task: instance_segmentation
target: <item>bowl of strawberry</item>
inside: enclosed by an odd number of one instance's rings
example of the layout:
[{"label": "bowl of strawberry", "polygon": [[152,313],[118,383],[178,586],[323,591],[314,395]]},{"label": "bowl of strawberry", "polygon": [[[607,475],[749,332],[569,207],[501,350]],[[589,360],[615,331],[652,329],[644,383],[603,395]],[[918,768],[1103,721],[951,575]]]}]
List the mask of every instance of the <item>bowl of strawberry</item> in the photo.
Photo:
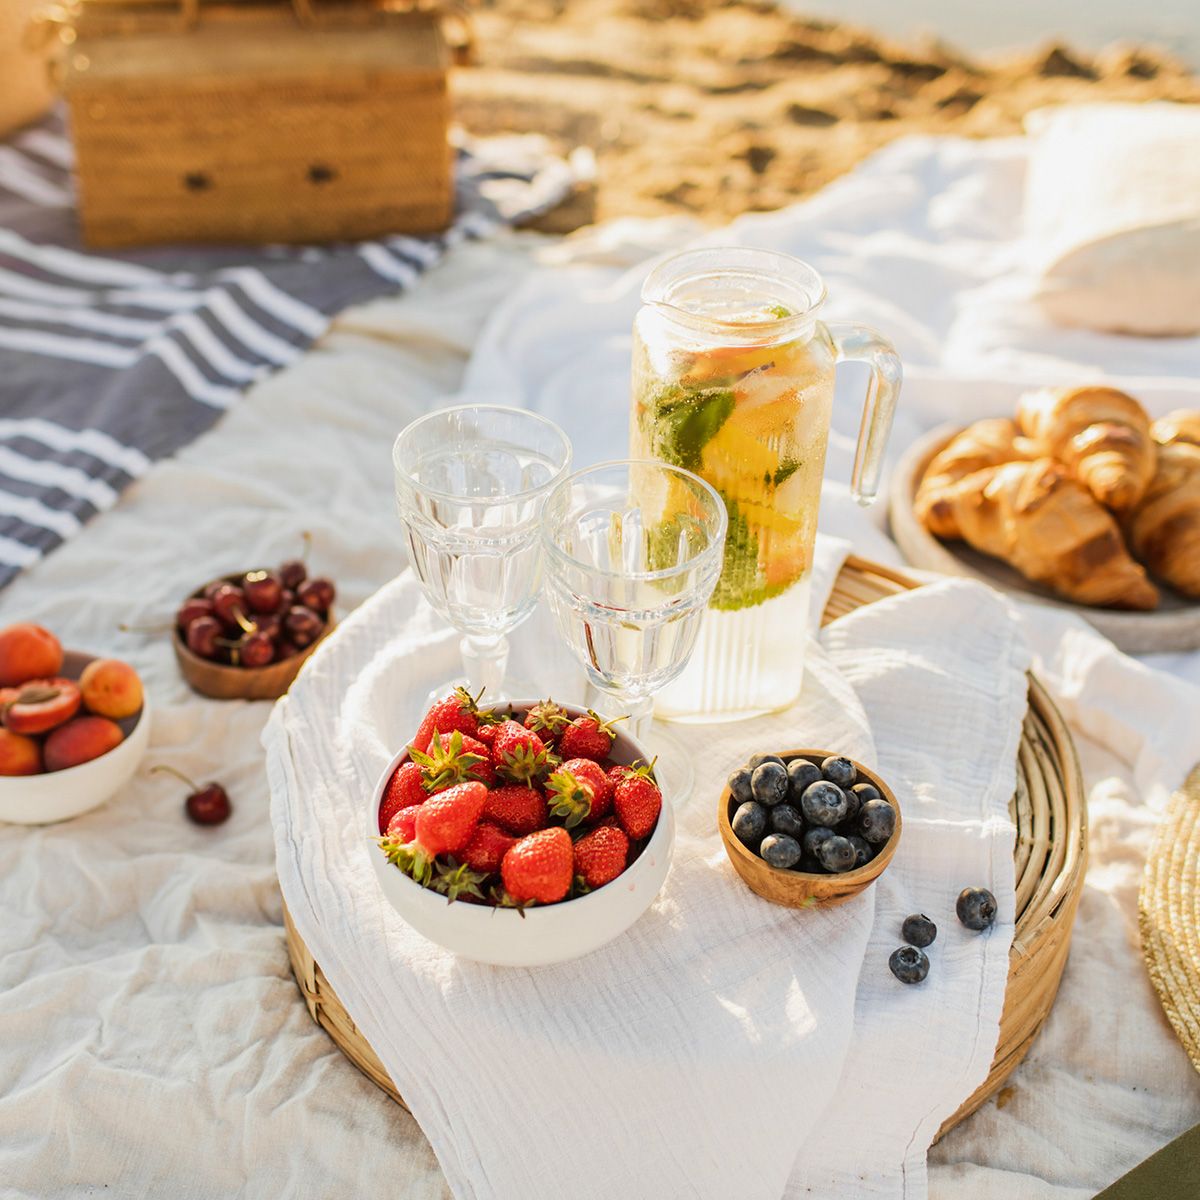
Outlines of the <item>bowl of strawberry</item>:
[{"label": "bowl of strawberry", "polygon": [[667,876],[674,842],[674,817],[657,784],[647,751],[614,722],[587,710],[550,701],[510,701],[488,710],[461,689],[432,706],[412,739],[382,773],[369,810],[370,852],[384,895],[406,922],[428,939],[468,959],[497,965],[534,966],[570,960],[595,950],[628,929],[652,903]]}]

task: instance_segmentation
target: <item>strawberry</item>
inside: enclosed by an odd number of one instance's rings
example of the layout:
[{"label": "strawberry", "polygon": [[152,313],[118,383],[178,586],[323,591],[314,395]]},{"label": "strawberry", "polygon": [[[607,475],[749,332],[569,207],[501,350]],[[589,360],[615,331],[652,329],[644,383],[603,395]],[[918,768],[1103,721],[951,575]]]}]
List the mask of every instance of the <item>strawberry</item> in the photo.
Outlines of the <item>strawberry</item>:
[{"label": "strawberry", "polygon": [[482,819],[471,840],[464,849],[461,856],[464,863],[474,871],[486,876],[498,872],[503,858],[508,849],[519,841],[517,837],[511,836],[498,826]]},{"label": "strawberry", "polygon": [[564,708],[548,698],[532,706],[526,714],[523,723],[526,728],[539,734],[544,742],[553,742],[570,721],[570,716]]},{"label": "strawberry", "polygon": [[610,882],[623,872],[626,866],[630,840],[621,829],[603,825],[590,831],[574,843],[574,873],[581,877],[589,889],[598,888]]},{"label": "strawberry", "polygon": [[566,762],[552,774],[547,782],[547,796],[553,814],[562,818],[567,828],[573,828],[582,821],[592,819],[599,820],[611,810],[613,788],[603,771],[595,761],[587,759],[573,759]]},{"label": "strawberry", "polygon": [[[435,730],[427,752],[412,749],[409,757],[421,767],[425,791],[435,793],[475,777],[482,782],[494,782],[495,774],[488,759],[487,747],[475,739],[458,731],[450,734],[443,734]],[[468,741],[475,749],[468,748]]]},{"label": "strawberry", "polygon": [[563,828],[555,827],[541,830],[523,838],[508,850],[502,861],[501,872],[504,889],[512,900],[520,904],[531,902],[553,903],[562,899],[570,889],[573,879],[574,855],[570,837]]},{"label": "strawberry", "polygon": [[405,846],[412,841],[415,835],[415,830],[417,811],[416,806],[409,806],[398,811],[389,822],[385,836]]},{"label": "strawberry", "polygon": [[464,896],[472,897],[482,901],[484,897],[479,885],[485,880],[485,875],[474,870],[466,863],[458,863],[452,857],[447,863],[439,864],[430,886],[435,891],[446,896],[449,904]]},{"label": "strawberry", "polygon": [[523,836],[545,827],[548,820],[548,810],[546,798],[537,789],[519,784],[500,786],[489,792],[484,809],[483,818],[500,826],[510,833]]},{"label": "strawberry", "polygon": [[576,718],[563,730],[558,743],[558,751],[563,759],[588,758],[599,762],[607,758],[615,739],[612,727],[620,718],[607,722],[592,710],[588,710],[588,715]]},{"label": "strawberry", "polygon": [[473,697],[463,688],[458,688],[449,696],[436,702],[428,711],[409,747],[422,752],[428,751],[435,730],[443,732],[458,732],[474,735],[479,727],[480,712],[477,702],[479,697]]},{"label": "strawberry", "polygon": [[405,761],[397,768],[388,782],[379,812],[380,833],[386,832],[394,815],[401,810],[421,803],[426,799],[428,794],[424,788],[421,769],[419,765],[411,761]]},{"label": "strawberry", "polygon": [[492,762],[501,776],[519,783],[529,784],[546,772],[551,764],[550,755],[540,737],[535,733],[513,720],[508,720],[498,727],[492,747]]},{"label": "strawberry", "polygon": [[654,781],[653,765],[634,765],[616,784],[614,789],[613,806],[622,827],[631,839],[638,840],[649,835],[656,823],[661,810],[662,796]]}]

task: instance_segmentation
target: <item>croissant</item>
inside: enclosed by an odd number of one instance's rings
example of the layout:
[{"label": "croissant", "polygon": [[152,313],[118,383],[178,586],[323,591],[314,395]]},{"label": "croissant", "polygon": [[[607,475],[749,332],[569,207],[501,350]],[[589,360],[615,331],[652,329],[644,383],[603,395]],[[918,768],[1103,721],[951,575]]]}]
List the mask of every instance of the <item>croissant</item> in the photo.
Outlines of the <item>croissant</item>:
[{"label": "croissant", "polygon": [[1177,410],[1155,421],[1151,427],[1152,438],[1159,444],[1184,443],[1200,446],[1200,411],[1192,410]]},{"label": "croissant", "polygon": [[958,540],[962,535],[958,526],[956,496],[959,485],[968,477],[981,470],[1024,457],[1018,448],[1019,430],[1012,420],[996,418],[977,421],[952,439],[931,461],[923,477],[914,500],[914,510],[918,518],[935,537]]},{"label": "croissant", "polygon": [[[919,489],[917,510],[931,530],[954,528],[954,534],[975,548],[1009,563],[1027,578],[1042,584],[1065,598],[1084,604],[1131,609],[1156,608],[1159,594],[1142,569],[1128,554],[1114,517],[1061,465],[1046,457],[1030,461],[1011,461],[988,466],[949,482],[927,476]],[[973,427],[959,437],[972,437]]]},{"label": "croissant", "polygon": [[1159,442],[1156,471],[1140,503],[1127,521],[1127,534],[1132,549],[1154,574],[1187,596],[1200,598],[1200,413],[1175,413],[1154,423],[1153,434]]},{"label": "croissant", "polygon": [[1128,512],[1138,503],[1155,470],[1155,453],[1147,413],[1133,397],[1110,387],[1083,387],[1040,391],[1026,394],[1019,400],[1017,418],[1021,430],[1031,442],[1038,455],[1054,458],[1067,467],[1101,504],[1118,513]]}]

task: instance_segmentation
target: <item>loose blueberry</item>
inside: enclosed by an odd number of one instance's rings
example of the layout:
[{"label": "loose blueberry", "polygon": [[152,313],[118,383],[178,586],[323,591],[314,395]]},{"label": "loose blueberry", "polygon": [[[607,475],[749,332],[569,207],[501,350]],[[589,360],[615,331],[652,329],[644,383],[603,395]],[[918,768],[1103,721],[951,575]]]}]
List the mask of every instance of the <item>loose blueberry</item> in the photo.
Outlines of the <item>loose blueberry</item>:
[{"label": "loose blueberry", "polygon": [[960,894],[956,903],[956,910],[959,919],[964,926],[973,931],[982,931],[992,926],[997,916],[997,903],[994,896],[989,890],[981,888],[966,888]]},{"label": "loose blueberry", "polygon": [[786,770],[780,761],[767,761],[754,768],[751,780],[751,787],[753,798],[760,803],[769,806],[779,804],[787,798],[788,786],[788,778]]},{"label": "loose blueberry", "polygon": [[770,825],[772,830],[779,833],[786,834],[798,840],[802,839],[804,832],[804,823],[800,814],[791,804],[779,804],[770,810]]},{"label": "loose blueberry", "polygon": [[801,796],[801,806],[804,817],[812,824],[833,827],[845,819],[849,808],[849,802],[841,788],[831,782],[823,780],[810,785]]},{"label": "loose blueberry", "polygon": [[836,835],[821,843],[817,851],[817,858],[829,872],[840,873],[853,869],[856,864],[856,850],[847,838]]},{"label": "loose blueberry", "polygon": [[923,949],[932,944],[937,937],[937,928],[934,922],[924,914],[914,914],[907,917],[902,924],[902,935],[905,941],[913,946]]},{"label": "loose blueberry", "polygon": [[740,804],[752,800],[751,782],[752,772],[748,767],[741,767],[732,772],[728,777],[727,785],[736,802]]},{"label": "loose blueberry", "polygon": [[842,756],[832,756],[825,759],[821,764],[821,773],[825,779],[843,788],[849,788],[854,784],[857,778],[857,771],[853,763],[848,759]]},{"label": "loose blueberry", "polygon": [[781,757],[777,755],[764,753],[759,753],[751,756],[746,765],[751,772],[764,763],[769,762],[776,763],[786,768],[786,765]]},{"label": "loose blueberry", "polygon": [[878,789],[872,784],[868,782],[855,784],[850,790],[859,798],[860,802],[864,804],[869,800],[882,798]]},{"label": "loose blueberry", "polygon": [[768,818],[768,810],[763,806],[753,801],[748,801],[741,804],[735,812],[731,822],[731,826],[736,836],[745,843],[752,846],[757,844],[767,830]]},{"label": "loose blueberry", "polygon": [[787,869],[799,862],[802,856],[801,846],[794,838],[785,834],[772,833],[763,838],[760,848],[760,853],[763,860],[773,867]]},{"label": "loose blueberry", "polygon": [[836,835],[831,828],[820,826],[815,826],[806,831],[803,838],[804,854],[816,857],[820,847],[823,843]]},{"label": "loose blueberry", "polygon": [[910,945],[906,945],[894,950],[889,959],[889,966],[894,976],[904,984],[917,984],[923,981],[928,974],[930,964],[927,956],[922,949]]},{"label": "loose blueberry", "polygon": [[879,799],[869,801],[863,805],[859,815],[859,833],[872,845],[882,845],[889,840],[895,829],[895,811],[887,800]]},{"label": "loose blueberry", "polygon": [[821,779],[821,772],[815,764],[803,758],[798,758],[793,760],[787,765],[792,797],[797,802],[806,788]]},{"label": "loose blueberry", "polygon": [[850,834],[846,839],[854,849],[856,854],[855,867],[862,867],[874,857],[874,848],[861,837],[855,834]]}]

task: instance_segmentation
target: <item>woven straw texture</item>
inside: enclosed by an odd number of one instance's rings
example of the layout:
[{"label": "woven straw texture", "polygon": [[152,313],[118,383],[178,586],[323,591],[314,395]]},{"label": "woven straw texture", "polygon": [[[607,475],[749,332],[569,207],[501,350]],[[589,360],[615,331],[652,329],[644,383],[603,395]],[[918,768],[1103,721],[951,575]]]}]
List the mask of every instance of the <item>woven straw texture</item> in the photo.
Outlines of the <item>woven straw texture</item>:
[{"label": "woven straw texture", "polygon": [[1139,920],[1143,952],[1152,982],[1170,1023],[1196,1069],[1200,1072],[1200,765],[1171,800],[1152,845],[1139,898]]},{"label": "woven straw texture", "polygon": [[[1028,709],[1019,753],[1017,791],[1010,806],[1016,826],[1016,926],[1010,956],[1009,977],[995,1058],[988,1078],[941,1129],[939,1137],[983,1104],[1002,1084],[1027,1052],[1052,1006],[1066,962],[1073,923],[1086,869],[1086,808],[1080,771],[1070,731],[1041,685],[1031,675]],[[286,942],[293,971],[311,1015],[358,1068],[400,1104],[404,1103],[376,1055],[354,1024],[292,924],[285,907]],[[901,574],[862,559],[850,557],[838,577],[823,619],[825,624],[862,606],[916,585]],[[1196,821],[1192,865],[1200,842],[1200,821]],[[1194,986],[1195,1005],[1200,1006],[1200,989]]]}]

